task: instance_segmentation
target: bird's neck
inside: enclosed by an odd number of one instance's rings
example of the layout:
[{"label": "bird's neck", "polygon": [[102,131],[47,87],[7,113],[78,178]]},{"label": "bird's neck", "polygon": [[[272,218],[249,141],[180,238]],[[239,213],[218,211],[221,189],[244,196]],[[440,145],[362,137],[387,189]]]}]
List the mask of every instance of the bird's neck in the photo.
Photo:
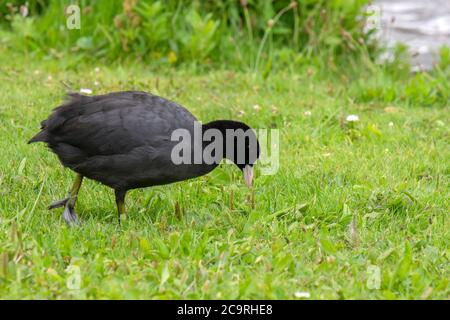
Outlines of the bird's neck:
[{"label": "bird's neck", "polygon": [[[230,157],[227,157],[227,130],[234,130],[238,129],[238,128],[234,121],[222,120],[216,120],[218,121],[213,121],[206,124],[202,125],[203,141],[203,150],[208,151],[212,147],[212,143],[217,143],[217,147],[221,145],[222,149],[222,158],[227,158],[231,160]],[[217,135],[220,135],[221,138],[220,141],[217,141]]]},{"label": "bird's neck", "polygon": [[202,131],[204,134],[207,130],[211,129],[215,129],[221,132],[224,137],[225,137],[226,131],[228,129],[234,129],[234,126],[232,125],[233,121],[221,120],[217,120],[202,125]]}]

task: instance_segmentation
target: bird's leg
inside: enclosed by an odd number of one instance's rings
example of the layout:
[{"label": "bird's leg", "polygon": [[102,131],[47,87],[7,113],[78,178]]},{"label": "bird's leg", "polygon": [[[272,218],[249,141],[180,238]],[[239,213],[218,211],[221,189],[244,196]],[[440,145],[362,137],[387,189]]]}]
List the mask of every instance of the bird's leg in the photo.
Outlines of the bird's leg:
[{"label": "bird's leg", "polygon": [[70,191],[69,192],[68,196],[64,199],[54,202],[47,208],[52,209],[64,206],[65,208],[63,213],[63,217],[68,224],[71,225],[74,223],[78,222],[78,218],[74,210],[75,203],[78,195],[79,190],[82,184],[83,176],[78,174]]},{"label": "bird's leg", "polygon": [[80,188],[82,183],[83,177],[82,175],[78,174],[75,180],[71,190],[69,194],[69,199],[66,204],[65,207],[64,211],[63,216],[67,223],[70,225],[73,223],[77,223],[78,222],[78,218],[74,209],[75,204],[77,199]]},{"label": "bird's leg", "polygon": [[61,207],[64,207],[73,196],[74,194],[75,198],[78,194],[79,189],[83,178],[84,177],[78,174],[71,189],[70,189],[66,198],[59,200],[55,201],[48,206],[49,211],[50,210]]},{"label": "bird's leg", "polygon": [[116,202],[118,213],[118,222],[120,226],[121,216],[123,214],[125,214],[125,199],[126,191],[119,190],[115,190],[115,194]]}]

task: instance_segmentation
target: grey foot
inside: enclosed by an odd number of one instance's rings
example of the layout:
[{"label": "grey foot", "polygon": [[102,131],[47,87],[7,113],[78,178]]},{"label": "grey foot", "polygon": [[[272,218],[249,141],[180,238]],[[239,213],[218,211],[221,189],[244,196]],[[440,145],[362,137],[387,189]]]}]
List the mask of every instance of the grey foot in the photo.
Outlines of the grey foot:
[{"label": "grey foot", "polygon": [[79,220],[73,206],[67,205],[66,205],[63,213],[63,217],[69,226],[77,225],[79,222]]}]

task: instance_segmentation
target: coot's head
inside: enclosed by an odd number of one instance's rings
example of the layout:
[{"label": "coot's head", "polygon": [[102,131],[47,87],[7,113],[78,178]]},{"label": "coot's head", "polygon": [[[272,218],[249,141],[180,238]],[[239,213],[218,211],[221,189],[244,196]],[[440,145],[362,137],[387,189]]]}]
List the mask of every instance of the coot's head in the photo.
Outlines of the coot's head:
[{"label": "coot's head", "polygon": [[222,133],[224,144],[224,148],[223,153],[224,157],[232,161],[243,173],[244,179],[247,186],[251,187],[253,179],[253,167],[260,154],[260,146],[255,133],[247,124],[241,122],[228,120],[219,120],[207,123],[204,127],[217,129]]}]

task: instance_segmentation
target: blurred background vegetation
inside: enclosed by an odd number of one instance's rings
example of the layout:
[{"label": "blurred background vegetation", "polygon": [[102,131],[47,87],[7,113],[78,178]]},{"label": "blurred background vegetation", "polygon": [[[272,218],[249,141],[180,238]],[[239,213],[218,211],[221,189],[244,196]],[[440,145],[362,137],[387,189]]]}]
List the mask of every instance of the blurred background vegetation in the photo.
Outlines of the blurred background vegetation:
[{"label": "blurred background vegetation", "polygon": [[[326,63],[331,67],[335,67],[337,61],[352,56],[360,55],[362,51],[373,52],[374,47],[368,44],[370,33],[363,32],[365,20],[362,13],[369,0],[276,0],[175,1],[131,0],[116,1],[102,0],[82,0],[78,1],[46,0],[11,0],[0,7],[0,23],[2,27],[2,45],[39,56],[61,58],[72,52],[83,59],[100,60],[107,62],[130,60],[162,65],[194,64],[198,66],[223,66],[227,68],[258,69],[268,72],[273,68],[281,68],[309,63],[313,59]],[[66,26],[67,15],[62,14],[69,4],[78,4],[81,9],[81,29],[68,30]]]},{"label": "blurred background vegetation", "polygon": [[[393,52],[391,60],[379,63],[378,58],[383,50],[374,35],[376,31],[368,29],[366,8],[370,0],[258,0],[191,1],[173,0],[160,1],[150,0],[80,0],[76,1],[58,0],[10,0],[0,5],[0,45],[10,52],[17,52],[31,59],[59,60],[62,69],[77,69],[80,63],[122,65],[136,64],[168,72],[175,66],[177,70],[189,68],[189,72],[216,70],[235,70],[254,73],[266,79],[273,72],[291,72],[325,77],[334,76],[342,83],[355,82],[360,84],[354,94],[356,102],[374,102],[391,103],[401,101],[411,105],[430,106],[436,104],[446,107],[450,98],[450,51],[448,47],[441,48],[440,63],[432,70],[411,74],[407,49],[400,46]],[[70,14],[66,8],[73,3],[80,7],[81,28],[69,30],[65,24]]]}]

